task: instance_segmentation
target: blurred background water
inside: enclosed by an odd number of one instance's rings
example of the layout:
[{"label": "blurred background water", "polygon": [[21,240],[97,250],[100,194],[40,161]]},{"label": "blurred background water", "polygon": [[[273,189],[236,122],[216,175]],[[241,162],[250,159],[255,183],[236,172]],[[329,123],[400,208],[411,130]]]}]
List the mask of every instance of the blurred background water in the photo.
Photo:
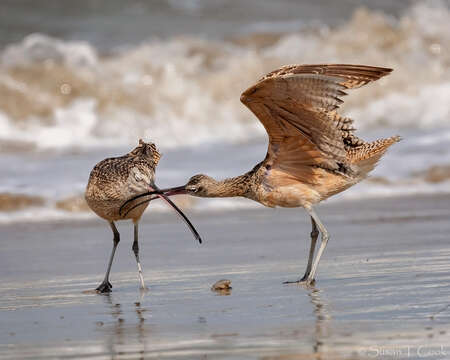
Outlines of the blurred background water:
[{"label": "blurred background water", "polygon": [[[370,179],[340,195],[339,199],[450,191],[450,1],[411,1],[407,0],[345,1],[320,0],[309,3],[289,0],[166,0],[154,1],[84,0],[75,2],[16,0],[2,0],[0,4],[0,215],[0,223],[91,217],[82,197],[89,173],[94,164],[105,157],[123,154],[136,145],[139,138],[155,142],[164,154],[156,173],[159,186],[179,185],[199,171],[219,177],[233,176],[247,170],[264,158],[267,142],[263,126],[239,101],[239,94],[267,72],[289,63],[345,62],[392,67],[394,72],[376,83],[350,93],[341,111],[355,119],[361,136],[369,140],[382,136],[400,134],[405,139],[387,154]],[[231,200],[203,200],[183,204],[199,208],[258,206],[249,201]]]}]

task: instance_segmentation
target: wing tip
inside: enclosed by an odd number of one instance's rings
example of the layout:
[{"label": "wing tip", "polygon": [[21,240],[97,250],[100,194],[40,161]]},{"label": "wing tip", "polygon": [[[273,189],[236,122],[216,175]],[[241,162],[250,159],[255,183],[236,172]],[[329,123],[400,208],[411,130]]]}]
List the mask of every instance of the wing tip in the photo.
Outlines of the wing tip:
[{"label": "wing tip", "polygon": [[378,66],[355,64],[324,63],[320,64],[293,64],[285,65],[268,73],[258,80],[257,85],[277,78],[308,74],[325,75],[325,76],[346,79],[340,84],[346,89],[357,88],[377,80],[390,74],[393,70],[392,68]]},{"label": "wing tip", "polygon": [[247,93],[245,92],[243,92],[240,97],[240,99],[241,103],[246,104],[247,101],[249,97]]},{"label": "wing tip", "polygon": [[[340,96],[348,95],[342,90],[347,89],[358,88],[362,86],[375,81],[390,74],[393,70],[392,68],[368,65],[350,64],[333,64],[291,64],[283,66],[266,74],[253,85],[247,89],[240,95],[240,102],[246,105],[251,102],[252,95],[261,88],[263,83],[274,81],[278,78],[289,77],[299,75],[310,74],[325,75],[329,77],[334,77],[342,88],[338,91]],[[338,103],[343,100],[337,99]]]},{"label": "wing tip", "polygon": [[257,84],[250,87],[243,92],[242,93],[240,97],[240,101],[244,104],[248,103],[251,95],[257,91],[259,82]]}]

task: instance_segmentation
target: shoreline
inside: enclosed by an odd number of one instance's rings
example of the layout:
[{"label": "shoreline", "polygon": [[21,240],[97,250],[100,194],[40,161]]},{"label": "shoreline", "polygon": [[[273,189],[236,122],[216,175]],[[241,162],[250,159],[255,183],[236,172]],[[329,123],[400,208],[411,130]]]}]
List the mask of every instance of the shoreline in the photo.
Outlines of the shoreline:
[{"label": "shoreline", "polygon": [[[450,189],[449,193],[413,194],[405,194],[393,196],[370,196],[359,199],[346,197],[340,198],[331,198],[315,206],[316,209],[335,210],[340,207],[344,209],[349,208],[351,209],[360,206],[371,207],[378,207],[387,208],[381,204],[400,203],[406,204],[399,208],[403,210],[410,210],[409,204],[423,201],[427,202],[434,201],[439,205],[439,211],[445,211],[446,204],[450,202]],[[206,218],[212,214],[216,216],[230,215],[240,212],[247,214],[270,211],[295,211],[295,209],[279,208],[267,208],[249,199],[238,199],[242,203],[235,207],[214,208],[209,206],[202,210],[201,203],[204,199],[194,198],[197,204],[193,207],[186,207],[182,202],[177,204],[188,217]],[[13,220],[10,222],[0,222],[0,228],[13,228],[19,226],[77,226],[85,224],[97,224],[105,222],[92,212],[90,211],[81,213],[77,212],[72,213],[68,212],[67,216],[55,219],[19,220]],[[147,209],[142,218],[142,222],[151,223],[171,223],[178,219],[171,210],[163,203],[159,202],[156,209],[150,205]],[[391,214],[391,218],[401,221],[401,217]],[[420,210],[420,207],[414,206],[413,209]],[[248,202],[248,206],[240,205]],[[305,210],[302,208],[295,208],[298,210]],[[73,215],[73,220],[69,217]],[[308,216],[306,212],[304,216]]]}]

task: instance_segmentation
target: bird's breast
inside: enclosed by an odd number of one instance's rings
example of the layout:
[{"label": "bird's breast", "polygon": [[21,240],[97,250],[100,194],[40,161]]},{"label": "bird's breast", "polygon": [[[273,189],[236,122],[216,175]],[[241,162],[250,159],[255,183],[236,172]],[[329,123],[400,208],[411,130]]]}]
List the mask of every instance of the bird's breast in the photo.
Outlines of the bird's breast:
[{"label": "bird's breast", "polygon": [[264,205],[270,207],[305,207],[316,203],[321,200],[320,194],[316,190],[305,184],[299,183],[286,186],[282,186],[276,187],[270,190],[262,190],[259,194],[258,201]]}]

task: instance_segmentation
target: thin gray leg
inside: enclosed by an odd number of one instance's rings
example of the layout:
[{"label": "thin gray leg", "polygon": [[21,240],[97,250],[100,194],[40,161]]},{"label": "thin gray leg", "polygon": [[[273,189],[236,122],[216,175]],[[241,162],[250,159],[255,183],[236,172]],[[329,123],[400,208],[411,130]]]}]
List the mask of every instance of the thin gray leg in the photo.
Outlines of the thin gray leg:
[{"label": "thin gray leg", "polygon": [[306,284],[311,284],[314,282],[315,274],[317,270],[320,259],[324,251],[326,246],[329,239],[329,234],[325,227],[322,223],[312,207],[308,209],[306,209],[312,218],[314,219],[321,234],[321,241],[319,249],[312,265],[312,268],[306,280]]},{"label": "thin gray leg", "polygon": [[138,234],[138,223],[137,221],[134,225],[134,241],[132,247],[132,249],[135,255],[137,263],[138,271],[139,278],[141,286],[142,289],[146,289],[144,281],[142,269],[139,258],[139,253]]},{"label": "thin gray leg", "polygon": [[107,270],[103,282],[98,286],[96,290],[102,293],[106,293],[111,291],[112,286],[110,282],[109,281],[109,277],[112,264],[116,249],[120,241],[120,235],[113,221],[109,222],[109,223],[114,235],[113,238],[113,248],[110,257]]},{"label": "thin gray leg", "polygon": [[315,249],[316,244],[319,233],[316,223],[313,217],[311,217],[312,229],[310,236],[311,236],[311,242],[309,254],[307,267],[304,276],[299,280],[302,281],[306,281],[311,271],[313,260]]},{"label": "thin gray leg", "polygon": [[313,217],[311,217],[312,229],[310,236],[311,236],[311,241],[307,267],[304,276],[300,279],[296,281],[288,281],[284,282],[285,284],[292,283],[296,283],[305,282],[307,279],[311,271],[315,249],[316,244],[319,232],[318,231],[316,223]]}]

